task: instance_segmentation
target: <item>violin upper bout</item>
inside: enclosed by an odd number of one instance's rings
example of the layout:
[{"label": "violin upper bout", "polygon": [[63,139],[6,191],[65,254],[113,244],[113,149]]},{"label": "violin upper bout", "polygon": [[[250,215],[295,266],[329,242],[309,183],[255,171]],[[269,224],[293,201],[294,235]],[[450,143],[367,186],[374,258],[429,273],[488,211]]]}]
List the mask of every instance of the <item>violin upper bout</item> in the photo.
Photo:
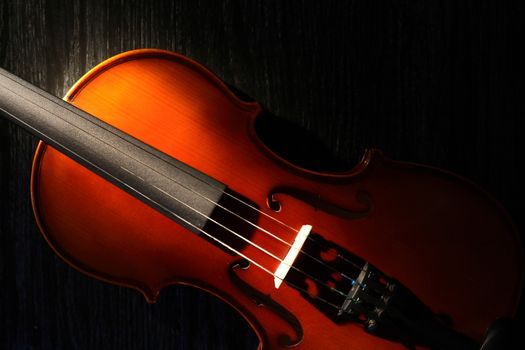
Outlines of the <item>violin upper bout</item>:
[{"label": "violin upper bout", "polygon": [[[86,86],[108,71],[118,67],[127,67],[118,72],[116,84],[125,82],[130,79],[140,83],[141,88],[149,89],[151,94],[163,93],[164,96],[156,95],[160,98],[174,98],[170,94],[174,92],[174,85],[180,90],[189,91],[189,96],[208,102],[218,102],[218,94],[229,100],[235,107],[251,116],[257,115],[261,109],[260,104],[244,97],[236,90],[231,88],[212,72],[203,65],[185,56],[170,51],[158,49],[137,49],[121,53],[105,60],[93,68],[77,81],[65,95],[64,99],[74,104],[77,97]],[[111,86],[103,89],[99,89],[99,94],[112,95],[111,88],[117,87],[126,88],[122,85],[111,84]],[[181,101],[167,100],[167,104]],[[152,85],[162,86],[161,90]],[[156,79],[159,84],[154,84]],[[105,79],[104,84],[109,83]],[[215,93],[210,93],[211,89]]]}]

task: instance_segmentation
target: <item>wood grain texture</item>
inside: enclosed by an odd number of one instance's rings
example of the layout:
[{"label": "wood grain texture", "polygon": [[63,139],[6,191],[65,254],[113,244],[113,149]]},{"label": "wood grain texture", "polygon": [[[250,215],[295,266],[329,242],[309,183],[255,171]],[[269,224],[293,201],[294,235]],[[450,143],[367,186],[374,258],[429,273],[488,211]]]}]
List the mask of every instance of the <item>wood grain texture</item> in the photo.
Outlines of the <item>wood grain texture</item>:
[{"label": "wood grain texture", "polygon": [[[60,97],[88,69],[109,56],[134,48],[156,47],[179,52],[201,62],[226,81],[261,102],[269,111],[308,128],[350,165],[355,163],[366,147],[377,146],[392,158],[440,166],[470,178],[495,195],[508,209],[521,231],[525,231],[525,222],[519,209],[524,193],[525,168],[521,150],[525,149],[522,63],[524,58],[517,49],[523,40],[522,20],[525,8],[518,2],[480,4],[476,1],[442,2],[397,1],[374,5],[367,2],[311,2],[177,1],[157,1],[153,4],[137,1],[0,1],[0,66]],[[169,288],[156,306],[147,305],[136,292],[104,284],[77,273],[55,256],[38,233],[31,210],[29,194],[30,167],[37,140],[1,119],[0,132],[0,347],[7,349],[118,349],[214,349],[255,348],[256,339],[239,316],[214,298],[184,287]]]}]

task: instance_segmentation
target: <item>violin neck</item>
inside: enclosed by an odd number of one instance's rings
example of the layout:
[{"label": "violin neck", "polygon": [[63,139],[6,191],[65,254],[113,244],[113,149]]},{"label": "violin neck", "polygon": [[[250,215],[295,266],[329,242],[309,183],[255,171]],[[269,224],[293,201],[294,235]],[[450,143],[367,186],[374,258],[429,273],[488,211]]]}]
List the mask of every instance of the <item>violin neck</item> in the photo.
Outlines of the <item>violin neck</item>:
[{"label": "violin neck", "polygon": [[213,210],[226,189],[225,185],[169,156],[151,147],[89,114],[0,68],[0,113],[26,130],[79,163],[195,233],[200,234]]}]

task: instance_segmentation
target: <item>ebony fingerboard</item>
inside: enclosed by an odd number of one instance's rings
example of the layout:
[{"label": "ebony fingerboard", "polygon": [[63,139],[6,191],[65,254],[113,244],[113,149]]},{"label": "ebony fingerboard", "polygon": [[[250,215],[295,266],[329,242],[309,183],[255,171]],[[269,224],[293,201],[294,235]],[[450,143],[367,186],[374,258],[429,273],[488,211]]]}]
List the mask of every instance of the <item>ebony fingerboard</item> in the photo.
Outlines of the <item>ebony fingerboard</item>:
[{"label": "ebony fingerboard", "polygon": [[0,113],[47,143],[114,184],[194,232],[200,234],[225,189],[225,185],[128,135],[91,115],[1,69],[0,70]]}]

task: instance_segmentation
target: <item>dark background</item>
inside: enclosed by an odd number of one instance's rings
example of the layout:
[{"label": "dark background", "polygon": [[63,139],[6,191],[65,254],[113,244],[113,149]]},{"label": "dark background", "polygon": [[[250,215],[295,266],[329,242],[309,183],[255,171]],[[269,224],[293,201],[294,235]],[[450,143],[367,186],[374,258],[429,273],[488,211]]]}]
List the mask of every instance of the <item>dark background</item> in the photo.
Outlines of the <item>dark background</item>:
[{"label": "dark background", "polygon": [[[521,1],[386,1],[378,5],[369,1],[209,1],[156,1],[151,3],[128,1],[0,1],[0,66],[60,97],[87,70],[108,57],[133,48],[154,47],[176,51],[204,64],[222,78],[262,103],[271,112],[308,129],[350,167],[356,163],[366,147],[381,147],[390,158],[428,164],[454,171],[485,187],[506,207],[523,233],[525,221],[519,207],[524,197],[524,102],[522,63],[524,9]],[[55,256],[38,232],[32,215],[29,192],[30,166],[37,139],[0,118],[0,349],[214,349],[255,348],[257,341],[241,317],[213,297],[186,287],[168,287],[157,305],[147,305],[136,291],[108,285],[78,273]]]}]

